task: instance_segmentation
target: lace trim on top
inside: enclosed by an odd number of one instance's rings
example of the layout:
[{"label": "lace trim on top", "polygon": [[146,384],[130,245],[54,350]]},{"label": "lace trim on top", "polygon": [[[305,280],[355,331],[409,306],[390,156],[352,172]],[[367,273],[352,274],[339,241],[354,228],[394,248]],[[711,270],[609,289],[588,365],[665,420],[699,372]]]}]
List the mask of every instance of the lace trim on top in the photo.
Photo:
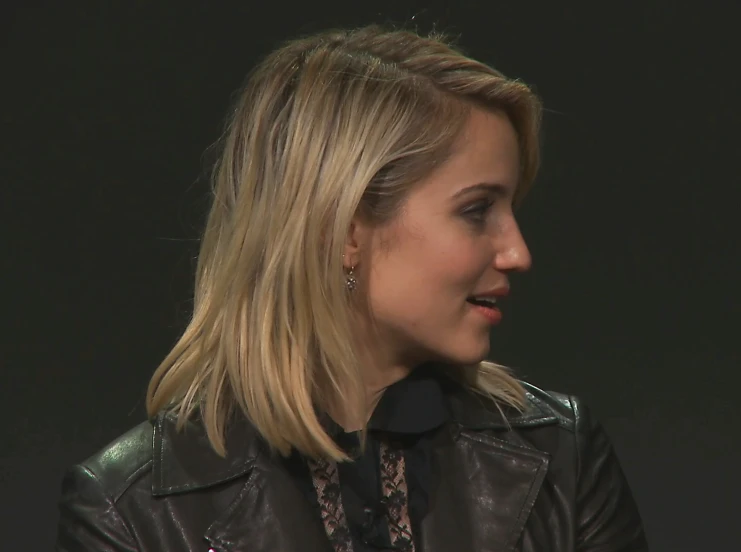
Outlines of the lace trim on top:
[{"label": "lace trim on top", "polygon": [[[380,466],[382,493],[389,533],[393,547],[408,552],[415,552],[408,506],[408,489],[405,473],[405,464],[403,452],[390,446],[383,440],[380,444]],[[336,552],[353,552],[352,538],[342,502],[338,470],[335,461],[317,460],[309,459],[309,467],[314,487],[316,491],[323,525],[330,542]]]}]

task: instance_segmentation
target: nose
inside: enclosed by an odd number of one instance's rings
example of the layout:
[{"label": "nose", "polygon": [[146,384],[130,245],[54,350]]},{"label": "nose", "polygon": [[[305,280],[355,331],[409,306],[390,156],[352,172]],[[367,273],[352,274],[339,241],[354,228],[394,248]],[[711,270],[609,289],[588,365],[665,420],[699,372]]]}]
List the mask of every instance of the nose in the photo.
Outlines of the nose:
[{"label": "nose", "polygon": [[512,220],[510,225],[503,234],[497,239],[496,248],[496,254],[494,260],[494,265],[497,270],[504,271],[513,271],[524,272],[529,270],[532,265],[532,257],[522,234],[516,222]]}]

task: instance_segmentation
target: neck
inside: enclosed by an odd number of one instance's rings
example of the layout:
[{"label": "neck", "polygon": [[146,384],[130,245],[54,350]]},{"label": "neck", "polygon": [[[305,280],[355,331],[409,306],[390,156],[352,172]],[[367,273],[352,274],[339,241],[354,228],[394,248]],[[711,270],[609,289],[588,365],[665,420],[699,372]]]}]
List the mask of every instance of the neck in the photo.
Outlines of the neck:
[{"label": "neck", "polygon": [[387,388],[408,376],[413,368],[408,365],[399,363],[387,364],[385,369],[381,369],[377,363],[364,362],[363,379],[365,402],[361,414],[353,413],[351,409],[344,408],[332,409],[329,416],[346,431],[357,431],[366,426]]},{"label": "neck", "polygon": [[357,335],[364,335],[364,340],[356,344],[359,350],[359,359],[362,367],[362,375],[365,392],[365,403],[362,412],[358,414],[355,409],[342,407],[330,410],[330,417],[346,431],[357,431],[366,426],[386,389],[395,383],[407,377],[420,362],[419,356],[409,352],[402,354],[399,349],[390,348],[387,344],[395,342],[393,336],[378,333],[377,328],[368,325],[366,320],[361,319]]}]

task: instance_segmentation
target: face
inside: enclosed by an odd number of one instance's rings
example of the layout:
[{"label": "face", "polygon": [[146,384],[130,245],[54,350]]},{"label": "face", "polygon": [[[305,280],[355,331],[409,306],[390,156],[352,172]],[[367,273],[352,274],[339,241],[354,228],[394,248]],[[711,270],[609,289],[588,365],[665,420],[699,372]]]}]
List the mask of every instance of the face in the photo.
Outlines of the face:
[{"label": "face", "polygon": [[383,364],[410,365],[432,360],[462,364],[472,364],[484,359],[489,351],[489,331],[495,323],[467,300],[473,296],[492,289],[508,287],[508,272],[527,270],[531,264],[531,257],[514,217],[512,203],[519,176],[519,152],[516,132],[505,115],[474,109],[452,157],[411,191],[401,212],[395,220],[381,228],[356,228],[360,241],[365,243],[366,256],[347,248],[346,253],[356,253],[359,290],[367,295],[384,352]]}]

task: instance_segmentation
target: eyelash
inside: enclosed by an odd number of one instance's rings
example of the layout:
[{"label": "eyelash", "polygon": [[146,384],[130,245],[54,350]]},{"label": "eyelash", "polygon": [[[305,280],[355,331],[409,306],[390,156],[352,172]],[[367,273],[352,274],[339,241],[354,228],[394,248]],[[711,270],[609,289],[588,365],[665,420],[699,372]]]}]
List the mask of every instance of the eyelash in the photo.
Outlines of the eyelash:
[{"label": "eyelash", "polygon": [[479,202],[473,207],[467,210],[463,213],[469,220],[477,224],[482,224],[484,221],[484,216],[489,210],[495,202],[494,200],[489,200],[485,202]]}]

